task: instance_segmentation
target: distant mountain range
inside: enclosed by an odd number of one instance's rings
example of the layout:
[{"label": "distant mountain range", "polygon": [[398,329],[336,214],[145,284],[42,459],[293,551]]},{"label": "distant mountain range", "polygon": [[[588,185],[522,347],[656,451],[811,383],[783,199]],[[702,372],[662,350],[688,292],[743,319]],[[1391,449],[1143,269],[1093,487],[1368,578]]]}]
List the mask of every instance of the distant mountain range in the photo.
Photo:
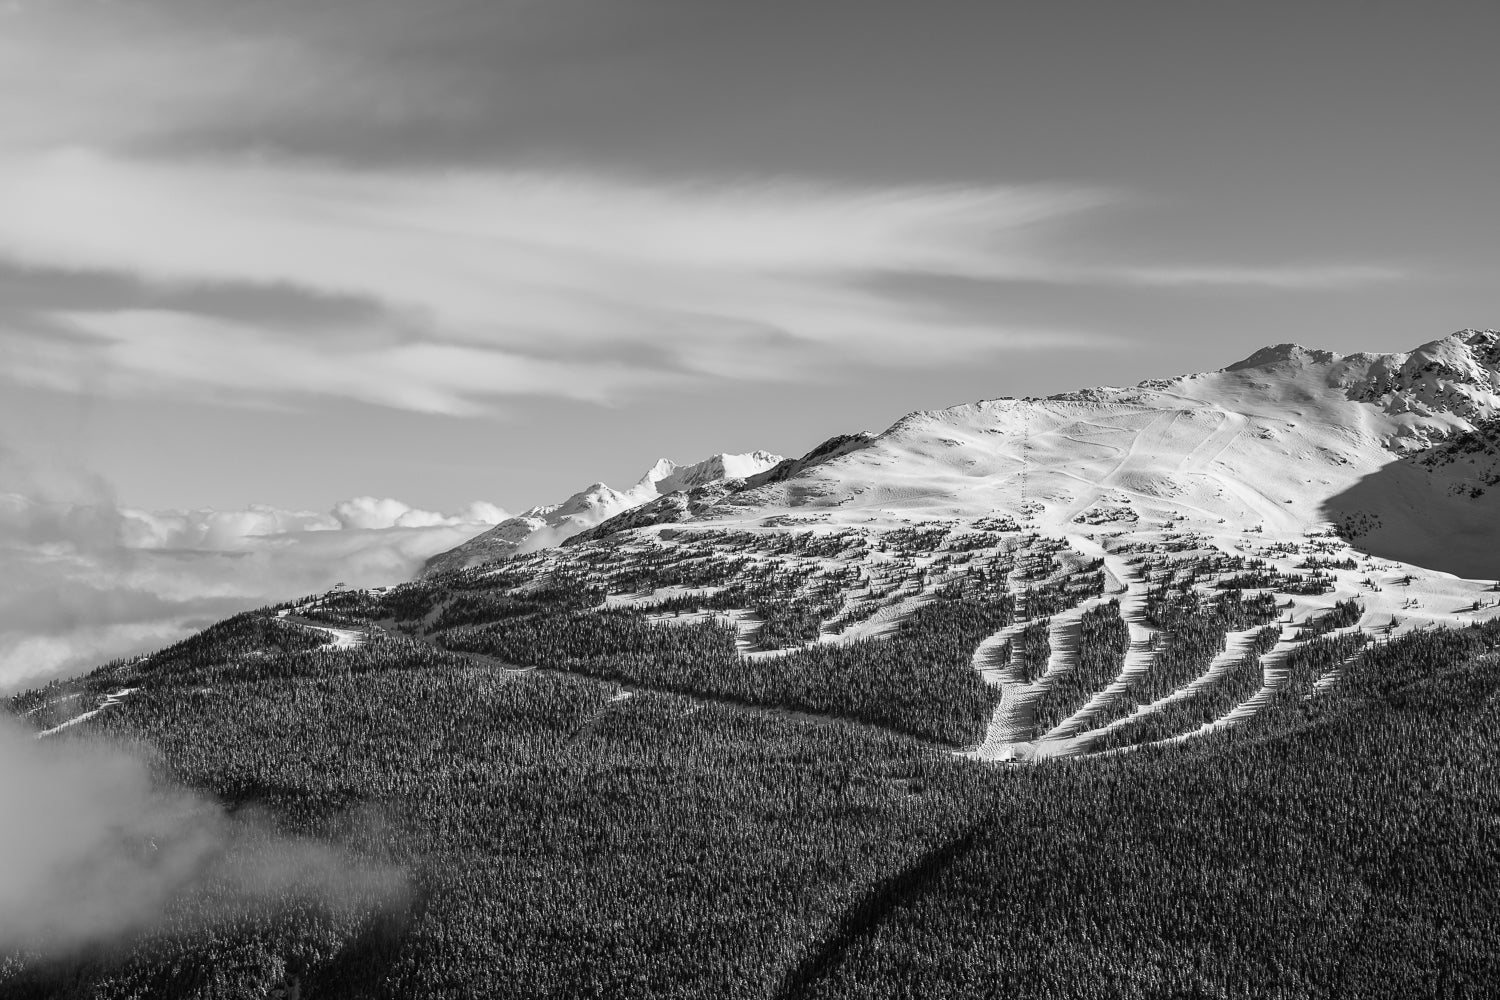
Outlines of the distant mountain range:
[{"label": "distant mountain range", "polygon": [[659,459],[631,488],[621,491],[598,481],[557,504],[536,506],[503,521],[472,540],[430,559],[425,572],[446,572],[561,543],[567,539],[614,516],[661,497],[726,480],[742,480],[782,463],[783,457],[762,451],[739,454],[718,454],[690,465],[680,465],[666,458]]}]

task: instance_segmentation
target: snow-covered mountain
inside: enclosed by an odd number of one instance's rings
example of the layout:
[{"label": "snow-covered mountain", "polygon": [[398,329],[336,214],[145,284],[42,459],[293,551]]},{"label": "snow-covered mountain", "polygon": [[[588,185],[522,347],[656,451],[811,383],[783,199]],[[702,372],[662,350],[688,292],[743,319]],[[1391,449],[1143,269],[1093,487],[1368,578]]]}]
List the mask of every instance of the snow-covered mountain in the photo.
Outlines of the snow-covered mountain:
[{"label": "snow-covered mountain", "polygon": [[1120,388],[1092,388],[1045,398],[998,399],[909,414],[880,435],[848,435],[696,505],[665,499],[594,528],[589,538],[648,523],[761,518],[794,512],[851,524],[903,515],[960,519],[1008,513],[1044,531],[1075,532],[1095,527],[1179,523],[1210,533],[1295,533],[1329,521],[1371,553],[1472,577],[1500,575],[1500,426],[1500,333],[1467,329],[1405,353],[1342,355],[1288,344],[1266,348],[1225,369]]},{"label": "snow-covered mountain", "polygon": [[507,519],[482,534],[428,561],[425,572],[440,572],[459,569],[555,545],[614,516],[670,494],[728,480],[741,480],[773,468],[784,461],[781,456],[758,450],[741,454],[717,454],[694,464],[681,465],[662,457],[631,488],[621,491],[598,481],[559,504],[537,506]]},{"label": "snow-covered mountain", "polygon": [[1220,370],[1120,387],[1094,387],[1043,398],[1003,398],[908,414],[882,433],[843,433],[795,460],[760,452],[716,456],[686,467],[663,459],[625,492],[597,483],[559,505],[533,508],[428,563],[428,572],[462,568],[572,540],[580,542],[628,529],[701,520],[740,522],[796,513],[838,523],[868,523],[912,517],[961,518],[1008,515],[1051,533],[1178,522],[1211,533],[1297,533],[1328,521],[1370,553],[1474,578],[1500,573],[1500,332],[1466,329],[1404,353],[1346,355],[1289,344],[1268,347]]},{"label": "snow-covered mountain", "polygon": [[[1216,371],[1037,398],[997,399],[908,414],[882,433],[840,434],[798,459],[777,462],[746,478],[715,478],[638,503],[571,536],[564,545],[467,578],[463,586],[494,587],[504,595],[491,613],[468,602],[433,629],[504,612],[542,582],[588,581],[595,607],[624,609],[664,627],[712,619],[734,629],[741,664],[874,640],[916,629],[919,609],[969,589],[1000,586],[1016,603],[1011,623],[977,640],[971,668],[1001,694],[974,757],[1014,762],[1185,738],[1254,719],[1276,697],[1311,697],[1339,683],[1337,668],[1318,678],[1290,659],[1318,635],[1336,634],[1357,647],[1431,629],[1500,621],[1500,444],[1500,332],[1465,330],[1402,353],[1348,355],[1283,343]],[[1130,643],[1121,663],[1096,675],[1083,670],[1078,653],[1085,615],[1119,620]],[[1170,606],[1193,607],[1213,634],[1188,655],[1189,631],[1171,622]],[[446,577],[420,583],[442,595]]]},{"label": "snow-covered mountain", "polygon": [[[535,508],[430,561],[424,578],[386,591],[338,591],[277,610],[283,624],[330,635],[335,647],[396,632],[492,667],[497,660],[751,705],[818,710],[941,738],[977,760],[1024,761],[1170,743],[1259,719],[1264,711],[1334,689],[1359,648],[1441,628],[1500,627],[1500,403],[1500,332],[1465,330],[1404,353],[1342,355],[1283,343],[1216,371],[1037,398],[997,399],[908,414],[882,433],[839,434],[795,460],[757,451],[680,466],[663,459],[626,491],[597,483],[560,504]],[[133,691],[145,668],[130,662],[109,675],[119,690]]]}]

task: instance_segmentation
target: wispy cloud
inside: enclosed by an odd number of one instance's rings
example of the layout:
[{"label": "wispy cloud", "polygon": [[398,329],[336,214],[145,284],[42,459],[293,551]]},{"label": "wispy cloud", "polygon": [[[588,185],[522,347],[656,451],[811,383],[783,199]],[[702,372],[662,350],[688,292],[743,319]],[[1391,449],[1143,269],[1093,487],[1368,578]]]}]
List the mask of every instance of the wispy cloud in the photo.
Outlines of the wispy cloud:
[{"label": "wispy cloud", "polygon": [[[485,415],[515,395],[609,404],[718,379],[809,381],[864,367],[951,366],[1012,351],[1088,348],[1114,342],[1104,317],[1087,324],[1009,320],[1004,305],[977,310],[902,293],[894,275],[1124,289],[1341,291],[1404,277],[1397,269],[1355,261],[1224,263],[1109,259],[1088,233],[1094,209],[1132,202],[1126,191],[1082,184],[869,184],[832,176],[821,181],[623,166],[637,160],[550,152],[533,125],[564,83],[557,57],[603,21],[634,22],[595,4],[435,1],[419,10],[398,0],[92,3],[61,0],[12,6],[0,25],[0,292],[8,263],[31,274],[21,305],[0,299],[0,378],[91,394],[170,396],[273,407],[339,399],[448,415]],[[586,63],[574,86],[608,87],[607,65]],[[587,118],[588,133],[618,125]]]},{"label": "wispy cloud", "polygon": [[[532,395],[609,404],[718,379],[805,381],[860,367],[949,366],[1010,351],[1079,349],[1114,342],[1103,318],[1091,325],[1008,321],[1003,306],[979,313],[905,294],[889,275],[1137,289],[1343,290],[1396,279],[1400,272],[1358,261],[1238,265],[1102,259],[1086,228],[1094,209],[1130,202],[1127,192],[1075,184],[872,184],[633,170],[607,158],[552,155],[537,139],[464,145],[461,135],[502,136],[545,113],[546,101],[522,83],[558,85],[553,46],[611,14],[587,4],[445,3],[417,10],[396,0],[94,3],[21,4],[0,28],[0,292],[7,262],[29,269],[31,301],[0,305],[0,377],[82,393],[189,397],[276,407],[336,399],[464,417],[492,412],[507,397]],[[609,85],[604,68],[583,67],[590,88]],[[113,304],[71,303],[86,287]]]},{"label": "wispy cloud", "polygon": [[1122,267],[1101,272],[1098,276],[1101,281],[1150,288],[1235,288],[1304,291],[1331,291],[1356,289],[1411,278],[1409,271],[1395,266],[1313,263],[1268,266],[1176,266]]},{"label": "wispy cloud", "polygon": [[1090,210],[1118,199],[1105,191],[1062,187],[906,187],[875,190],[789,182],[675,183],[634,178],[499,170],[354,172],[317,164],[235,159],[160,162],[76,150],[0,162],[0,254],[35,271],[79,272],[80,283],[137,285],[136,302],[86,310],[38,304],[0,330],[0,359],[9,378],[66,390],[138,395],[166,392],[260,405],[328,397],[455,416],[486,413],[505,396],[542,395],[604,404],[712,378],[790,380],[824,377],[841,367],[942,364],[1014,350],[1079,348],[1109,341],[1098,331],[1005,324],[912,298],[870,277],[903,273],[972,280],[1155,288],[1344,289],[1399,279],[1399,270],[1371,265],[1324,264],[1247,267],[1089,264],[1061,251],[1062,234]]},{"label": "wispy cloud", "polygon": [[77,336],[25,336],[13,326],[1,345],[10,377],[56,386],[130,393],[243,391],[248,398],[332,394],[383,405],[456,414],[480,412],[496,396],[543,394],[602,402],[700,377],[786,377],[828,357],[870,365],[912,364],[1019,348],[1076,346],[1092,338],[1077,331],[1003,327],[931,311],[856,282],[861,275],[905,271],[999,279],[1029,271],[1050,226],[1107,200],[1098,191],[1043,187],[853,189],[781,182],[670,183],[583,175],[504,171],[351,172],[312,164],[226,160],[169,163],[74,151],[0,163],[0,254],[33,267],[122,274],[169,289],[240,284],[371,303],[373,318],[306,326],[212,315],[210,303],[172,309],[52,310],[45,318]]}]

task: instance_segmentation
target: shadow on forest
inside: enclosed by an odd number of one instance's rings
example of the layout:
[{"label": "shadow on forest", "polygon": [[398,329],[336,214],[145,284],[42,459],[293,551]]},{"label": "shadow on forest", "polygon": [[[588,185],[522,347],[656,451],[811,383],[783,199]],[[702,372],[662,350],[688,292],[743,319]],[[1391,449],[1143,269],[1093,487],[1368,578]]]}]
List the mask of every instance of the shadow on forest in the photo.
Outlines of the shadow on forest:
[{"label": "shadow on forest", "polygon": [[839,960],[852,942],[867,936],[898,907],[915,899],[944,871],[968,853],[983,838],[995,835],[998,823],[992,818],[975,823],[964,833],[929,850],[904,869],[877,881],[837,922],[830,933],[788,972],[775,996],[777,1000],[798,1000],[811,994],[813,988]]},{"label": "shadow on forest", "polygon": [[414,927],[420,924],[428,902],[426,893],[415,893],[400,906],[380,911],[365,923],[359,933],[349,940],[333,959],[310,974],[303,984],[302,995],[337,1000],[344,998],[397,998],[404,994],[386,979],[396,967],[397,961]]}]

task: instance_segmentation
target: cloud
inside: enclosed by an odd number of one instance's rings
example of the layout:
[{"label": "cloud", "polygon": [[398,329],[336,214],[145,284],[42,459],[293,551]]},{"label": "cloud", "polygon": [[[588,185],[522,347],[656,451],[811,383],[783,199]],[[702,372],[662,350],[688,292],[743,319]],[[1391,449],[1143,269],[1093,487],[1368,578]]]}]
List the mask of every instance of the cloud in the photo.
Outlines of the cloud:
[{"label": "cloud", "polygon": [[[350,171],[313,163],[231,158],[167,162],[73,149],[0,161],[0,254],[26,269],[75,270],[95,281],[112,273],[161,290],[114,309],[31,308],[46,324],[12,321],[0,344],[9,377],[54,388],[136,395],[166,392],[258,402],[339,396],[379,405],[458,415],[486,412],[496,397],[539,394],[602,403],[712,377],[781,378],[817,370],[819,362],[882,366],[919,364],[1010,349],[1073,347],[1099,339],[1078,331],[1004,327],[937,311],[857,280],[879,272],[916,271],[998,279],[1028,272],[1050,225],[1110,200],[1104,192],[1053,186],[855,188],[785,181],[674,182],[582,173],[490,169]],[[301,324],[293,311],[224,314],[225,289],[279,289],[281,300],[343,304]]]},{"label": "cloud", "polygon": [[232,817],[207,798],[153,781],[147,762],[115,745],[55,737],[42,742],[16,722],[0,715],[0,800],[8,805],[0,831],[0,953],[22,948],[50,955],[149,929],[162,921],[171,903],[210,888],[190,912],[206,924],[234,916],[237,909],[297,896],[340,908],[392,902],[402,886],[397,872],[362,866],[332,847],[282,836],[249,813]]},{"label": "cloud", "polygon": [[159,649],[236,612],[325,590],[340,582],[352,587],[389,585],[410,579],[427,559],[476,535],[483,525],[306,532],[247,539],[235,550],[103,548],[79,551],[58,543],[23,552],[3,546],[7,576],[0,584],[0,691],[36,686],[58,677],[74,675],[103,662]]},{"label": "cloud", "polygon": [[[530,0],[429,0],[418,9],[403,0],[258,0],[252,4],[207,0],[12,0],[0,4],[0,118],[7,122],[0,145],[75,142],[80,134],[120,144],[182,142],[224,131],[255,142],[309,133],[351,140],[370,130],[401,131],[423,122],[458,126],[493,124],[475,118],[521,57],[535,61]],[[587,3],[573,16],[594,21],[609,12]],[[549,21],[561,3],[547,3]],[[56,72],[64,58],[69,72]]]},{"label": "cloud", "polygon": [[[398,499],[361,496],[336,503],[328,512],[296,511],[255,504],[239,509],[203,509],[187,511],[147,511],[120,507],[119,543],[129,549],[196,549],[216,551],[249,550],[265,544],[284,545],[303,533],[344,530],[381,530],[397,528],[457,528],[474,530],[496,524],[510,516],[504,509],[485,501],[474,501],[452,515],[415,508]],[[22,498],[0,496],[0,507],[18,508],[27,502]]]},{"label": "cloud", "polygon": [[[1135,200],[1115,187],[1054,184],[860,184],[777,177],[643,175],[598,156],[561,159],[531,130],[551,106],[612,85],[608,63],[574,66],[597,36],[682,20],[682,15],[565,3],[427,3],[418,11],[396,0],[91,3],[25,4],[0,31],[0,289],[6,266],[33,271],[27,303],[0,307],[0,378],[82,394],[210,399],[256,406],[312,406],[333,398],[429,413],[474,417],[495,412],[510,397],[544,396],[608,406],[717,379],[780,381],[846,377],[859,368],[952,365],[1009,351],[1082,349],[1114,343],[1103,329],[1010,320],[1001,305],[979,314],[906,294],[887,275],[1155,289],[1347,290],[1403,277],[1399,269],[1356,261],[1160,264],[1131,257],[1106,260],[1080,224],[1094,210]],[[110,301],[80,308],[83,287]],[[585,120],[606,138],[620,123]]]},{"label": "cloud", "polygon": [[1391,266],[1308,263],[1310,264],[1266,267],[1176,267],[1164,266],[1120,268],[1100,275],[1102,281],[1152,288],[1234,287],[1254,289],[1287,290],[1347,290],[1407,279],[1411,275],[1405,270]]},{"label": "cloud", "polygon": [[312,531],[334,530],[342,526],[331,514],[302,511],[291,511],[264,505],[251,505],[245,508],[224,510],[203,509],[190,511],[150,511],[122,508],[118,511],[121,521],[118,543],[129,549],[203,549],[217,551],[243,548],[253,540],[270,536]]},{"label": "cloud", "polygon": [[[546,396],[603,404],[700,383],[703,378],[781,380],[829,377],[852,368],[946,364],[1005,351],[1097,347],[1111,339],[1095,331],[1004,323],[935,304],[878,277],[903,274],[967,280],[1161,288],[1344,289],[1398,279],[1397,268],[1359,264],[1235,266],[1092,263],[1063,239],[1076,219],[1123,197],[1107,190],[1051,185],[857,187],[785,180],[669,180],[577,172],[484,168],[358,171],[311,162],[225,156],[170,162],[74,148],[0,160],[0,257],[30,277],[31,305],[0,326],[0,363],[10,379],[69,391],[144,396],[165,393],[262,405],[295,405],[333,397],[410,410],[464,416],[488,413],[506,396]],[[54,307],[40,302],[43,274],[70,271],[100,296],[115,284],[112,307],[77,308],[60,289]]]},{"label": "cloud", "polygon": [[340,527],[358,529],[419,528],[497,524],[509,517],[508,513],[495,505],[482,501],[475,501],[453,516],[413,508],[397,499],[360,496],[336,504],[330,513]]},{"label": "cloud", "polygon": [[103,481],[83,474],[24,466],[0,449],[0,501],[0,556],[7,570],[0,578],[0,690],[36,685],[117,658],[156,649],[231,614],[268,603],[323,591],[340,582],[353,586],[387,585],[410,578],[427,558],[464,541],[507,516],[503,509],[479,501],[452,515],[418,509],[397,500],[359,497],[320,513],[254,506],[238,510],[144,511],[118,506]]},{"label": "cloud", "polygon": [[[232,613],[324,590],[340,582],[354,587],[388,585],[409,579],[429,557],[463,542],[485,528],[483,522],[369,529],[309,530],[236,537],[201,535],[200,547],[181,547],[200,532],[192,519],[164,518],[147,534],[134,534],[135,514],[120,519],[127,529],[113,541],[91,541],[86,534],[60,535],[29,545],[0,540],[7,573],[0,580],[0,690],[39,685],[54,677],[75,674],[107,660],[158,649]],[[70,515],[69,521],[87,529],[91,518]]]}]

